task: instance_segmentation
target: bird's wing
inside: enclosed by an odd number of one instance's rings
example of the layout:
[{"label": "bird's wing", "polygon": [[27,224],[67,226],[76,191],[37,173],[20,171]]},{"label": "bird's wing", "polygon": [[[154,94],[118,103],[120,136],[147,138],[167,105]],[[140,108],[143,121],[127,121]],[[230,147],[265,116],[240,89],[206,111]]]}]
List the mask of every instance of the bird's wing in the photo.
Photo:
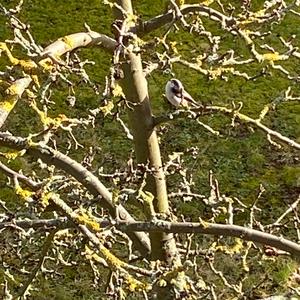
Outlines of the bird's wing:
[{"label": "bird's wing", "polygon": [[183,99],[191,103],[195,106],[199,107],[201,104],[197,103],[192,97],[191,95],[184,90],[182,93],[182,99]]}]

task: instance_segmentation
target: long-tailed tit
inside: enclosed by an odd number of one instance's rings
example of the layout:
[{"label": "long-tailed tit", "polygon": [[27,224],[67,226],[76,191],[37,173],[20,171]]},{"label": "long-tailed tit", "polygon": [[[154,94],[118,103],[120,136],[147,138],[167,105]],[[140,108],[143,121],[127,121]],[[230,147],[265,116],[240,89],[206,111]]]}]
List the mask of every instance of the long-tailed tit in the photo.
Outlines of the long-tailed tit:
[{"label": "long-tailed tit", "polygon": [[169,102],[176,107],[180,106],[187,106],[191,105],[195,107],[197,107],[202,106],[196,102],[189,93],[186,92],[184,88],[182,83],[177,79],[171,79],[171,80],[167,82],[165,89],[166,96]]}]

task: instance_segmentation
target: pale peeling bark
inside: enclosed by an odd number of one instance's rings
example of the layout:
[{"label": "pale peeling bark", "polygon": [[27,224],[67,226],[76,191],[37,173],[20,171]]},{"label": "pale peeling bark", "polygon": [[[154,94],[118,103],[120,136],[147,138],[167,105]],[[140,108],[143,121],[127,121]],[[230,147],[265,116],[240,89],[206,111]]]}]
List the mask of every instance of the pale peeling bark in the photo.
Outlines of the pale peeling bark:
[{"label": "pale peeling bark", "polygon": [[32,80],[30,77],[26,77],[19,79],[12,83],[9,88],[5,91],[6,96],[0,101],[0,128],[2,127],[6,120],[8,116],[13,109],[27,87],[28,87]]},{"label": "pale peeling bark", "polygon": [[102,47],[110,51],[114,50],[117,44],[115,40],[103,34],[98,33],[93,31],[85,32],[76,33],[62,37],[45,48],[41,55],[44,56],[49,56],[58,57],[77,48],[97,45]]},{"label": "pale peeling bark", "polygon": [[[159,145],[153,121],[148,92],[147,82],[143,72],[141,56],[131,51],[128,46],[125,61],[121,63],[124,74],[124,78],[121,83],[127,101],[135,103],[133,110],[129,111],[129,117],[130,125],[134,140],[137,163],[143,164],[149,167],[153,171],[147,175],[146,181],[146,185],[143,190],[152,193],[154,197],[153,205],[156,213],[167,214],[169,209],[165,176],[163,171]],[[171,233],[152,232],[150,235],[152,259],[156,260],[175,261],[177,258],[177,252],[174,238]],[[129,15],[133,13],[131,2],[130,0],[117,1],[117,3],[122,9],[122,14],[117,7],[116,17],[126,22],[124,12]],[[151,218],[152,216],[148,214],[146,217]],[[128,24],[129,27],[133,24]]]},{"label": "pale peeling bark", "polygon": [[[39,61],[39,65],[46,69],[51,67],[51,63],[48,65],[50,57],[54,62],[59,63],[60,57],[64,54],[80,47],[96,46],[100,46],[107,50],[112,52],[117,45],[115,40],[105,35],[92,31],[87,32],[82,32],[69,35],[61,38],[46,47],[41,54],[41,60]],[[5,92],[6,95],[3,100],[1,98],[0,107],[0,128],[2,127],[8,116],[27,87],[28,87],[32,80],[33,79],[29,76],[16,80]],[[20,65],[25,72],[34,73],[37,71],[37,64],[33,61],[30,60],[26,61],[17,59],[13,57],[10,51],[4,43],[2,43],[1,47],[6,53],[9,59],[13,65]]]},{"label": "pale peeling bark", "polygon": [[[208,17],[213,20],[221,23],[222,27],[225,28],[232,26],[233,19],[223,14],[212,8],[199,4],[193,4],[191,5],[183,5],[180,10],[181,15],[186,15],[190,13],[197,13],[202,16]],[[158,29],[174,20],[174,11],[169,11],[164,14],[158,15],[151,19],[136,25],[131,30],[136,33],[140,36],[147,34],[157,29]]]}]

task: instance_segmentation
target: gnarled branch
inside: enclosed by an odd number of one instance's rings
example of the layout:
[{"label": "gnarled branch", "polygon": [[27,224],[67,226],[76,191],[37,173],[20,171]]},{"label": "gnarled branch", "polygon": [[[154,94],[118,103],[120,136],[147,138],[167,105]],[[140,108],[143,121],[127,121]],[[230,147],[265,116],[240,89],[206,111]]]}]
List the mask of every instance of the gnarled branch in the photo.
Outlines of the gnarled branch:
[{"label": "gnarled branch", "polygon": [[[51,148],[51,147],[44,145],[29,143],[27,139],[19,137],[15,137],[9,134],[1,132],[0,135],[0,145],[3,146],[19,150],[26,149],[28,154],[41,159],[46,163],[53,165],[69,174],[77,180],[92,194],[96,197],[100,196],[101,198],[100,205],[108,210],[113,219],[117,217],[123,220],[134,220],[124,207],[120,205],[116,208],[112,201],[112,196],[105,186],[100,182],[98,178],[77,162],[60,152]],[[150,243],[147,235],[139,233],[129,233],[130,237],[134,242],[138,249],[143,254],[148,254],[150,250]],[[117,211],[118,217],[116,214]]]}]

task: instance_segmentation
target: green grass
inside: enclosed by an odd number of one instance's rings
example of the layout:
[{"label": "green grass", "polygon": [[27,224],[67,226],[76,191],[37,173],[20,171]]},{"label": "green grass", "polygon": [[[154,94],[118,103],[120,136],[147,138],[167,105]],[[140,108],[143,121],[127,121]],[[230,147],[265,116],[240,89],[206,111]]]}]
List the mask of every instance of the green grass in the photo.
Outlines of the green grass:
[{"label": "green grass", "polygon": [[[247,205],[251,205],[258,195],[260,185],[264,185],[265,191],[256,204],[262,210],[258,215],[259,221],[265,224],[276,220],[289,204],[296,200],[300,185],[299,161],[295,152],[285,145],[280,149],[269,144],[264,133],[251,125],[237,122],[232,128],[230,118],[217,114],[213,116],[204,116],[199,119],[221,133],[221,137],[216,137],[191,120],[180,119],[159,129],[161,150],[164,163],[168,160],[168,155],[174,152],[182,152],[191,147],[198,147],[200,153],[194,158],[188,154],[184,155],[183,165],[194,178],[193,192],[209,195],[208,172],[212,169],[218,181],[221,193],[231,197],[237,197]],[[174,64],[172,73],[183,82],[187,89],[196,99],[204,104],[210,104],[231,106],[232,101],[243,103],[242,112],[254,118],[258,117],[261,110],[279,96],[290,86],[296,96],[300,94],[299,84],[292,83],[279,71],[257,62],[236,68],[242,72],[246,72],[253,77],[266,67],[272,76],[259,77],[254,81],[247,81],[243,78],[228,76],[227,81],[219,79],[210,80],[204,76],[181,65]],[[30,25],[31,31],[38,44],[45,47],[58,38],[71,33],[84,31],[84,23],[88,24],[91,29],[111,36],[111,24],[113,20],[109,6],[103,5],[101,1],[92,0],[82,3],[78,1],[26,0],[19,18]],[[91,169],[96,173],[101,166],[108,173],[124,168],[133,146],[131,141],[127,139],[119,124],[113,118],[100,116],[96,121],[94,130],[87,130],[81,127],[74,129],[74,134],[85,148],[70,152],[70,156],[78,161],[82,160],[89,147],[99,148]],[[77,99],[74,109],[67,105],[68,85],[60,82],[54,86],[52,97],[53,103],[48,112],[51,117],[62,113],[70,117],[86,118],[90,110],[95,108],[100,104],[105,85],[105,76],[109,76],[111,57],[100,48],[78,50],[80,58],[93,60],[96,65],[88,65],[86,69],[91,79],[99,88],[100,94],[96,95],[91,87],[82,84],[78,78],[72,77]],[[63,268],[57,271],[63,275],[44,276],[40,274],[34,284],[41,287],[32,294],[37,299],[94,299],[103,295],[104,278],[101,287],[92,285],[93,277],[90,268],[86,263],[77,268]],[[244,285],[252,298],[251,287],[268,274],[267,280],[258,290],[259,295],[270,295],[274,292],[284,292],[287,280],[294,266],[292,262],[284,259],[257,261],[256,254],[251,254],[250,260],[251,268]],[[276,110],[270,111],[263,122],[270,128],[300,142],[300,105],[295,101],[278,103]],[[282,53],[286,50],[279,41],[278,34],[287,39],[294,34],[298,36],[293,45],[299,47],[299,17],[288,15],[282,23],[259,27],[260,30],[273,31],[266,38],[256,40],[256,49],[262,53],[268,52],[258,47],[266,42]],[[43,130],[40,122],[25,100],[20,100],[4,127],[17,135],[26,136],[30,133]],[[195,56],[200,55],[209,50],[209,44],[206,38],[184,32],[171,32],[167,39],[168,43],[176,41],[178,50],[184,59],[192,61]],[[173,75],[158,69],[148,79],[149,94],[154,115],[164,114],[170,108],[162,96],[166,81]],[[230,49],[234,49],[241,59],[246,59],[250,53],[243,40],[223,31],[220,25],[203,18],[204,26],[221,37],[220,56]],[[179,212],[187,216],[192,220],[198,220],[199,216],[211,218],[211,210],[199,201],[184,202],[180,199],[174,199],[171,204]],[[134,1],[134,8],[143,19],[149,18],[164,10],[164,2],[157,1]],[[1,175],[0,186],[0,197],[6,201],[9,208],[13,210],[26,210],[25,205],[6,184],[5,178]],[[46,174],[36,168],[37,163],[26,156],[9,163],[14,170],[22,169],[25,174]],[[226,257],[227,267],[223,270],[232,281],[240,279],[241,271],[233,258]],[[281,64],[295,76],[300,73],[299,60],[293,58]],[[181,178],[178,172],[167,177],[167,184],[170,192],[177,190]],[[0,15],[0,41],[13,37],[12,33],[5,24],[5,18]],[[59,149],[64,152],[68,150],[67,133],[59,131],[56,137],[59,142]],[[237,214],[235,222],[242,225],[248,222],[248,213]],[[155,57],[155,51],[163,52],[164,48],[160,46],[142,57],[149,59]],[[221,281],[208,271],[205,278],[222,286]],[[0,71],[3,71],[8,62],[2,54],[0,58]],[[292,228],[287,228],[285,232],[292,240],[297,238]],[[252,10],[261,9],[262,1],[252,1]],[[2,0],[2,5],[12,7],[17,1]],[[199,238],[205,248],[211,242],[210,238]],[[118,184],[109,180],[102,180],[110,188]],[[26,57],[25,53],[16,47],[17,57]],[[152,41],[154,33],[144,38],[147,41]],[[80,262],[84,259],[77,253],[76,262]],[[237,10],[241,1],[234,1]],[[122,118],[127,121],[126,115],[121,111]],[[158,34],[166,33],[164,27]],[[215,8],[219,10],[218,4],[213,4]],[[103,279],[107,274],[104,270]]]}]

